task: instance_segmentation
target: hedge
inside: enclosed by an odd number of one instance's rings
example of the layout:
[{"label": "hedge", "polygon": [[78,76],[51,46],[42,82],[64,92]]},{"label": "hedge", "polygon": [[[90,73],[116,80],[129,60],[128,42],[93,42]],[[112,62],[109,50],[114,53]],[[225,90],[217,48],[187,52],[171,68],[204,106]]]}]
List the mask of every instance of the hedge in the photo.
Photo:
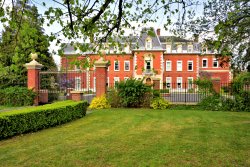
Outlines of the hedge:
[{"label": "hedge", "polygon": [[63,102],[58,102],[41,106],[29,108],[14,111],[2,112],[0,114],[0,139],[2,139],[21,134],[30,132],[34,132],[43,129],[56,126],[70,121],[85,116],[88,104],[86,101],[77,102],[71,101],[61,101]]},{"label": "hedge", "polygon": [[3,89],[0,89],[0,105],[11,106],[26,106],[31,105],[34,103],[34,99],[36,95],[36,93],[29,89],[25,87],[19,87],[15,86],[17,87],[11,87]]}]

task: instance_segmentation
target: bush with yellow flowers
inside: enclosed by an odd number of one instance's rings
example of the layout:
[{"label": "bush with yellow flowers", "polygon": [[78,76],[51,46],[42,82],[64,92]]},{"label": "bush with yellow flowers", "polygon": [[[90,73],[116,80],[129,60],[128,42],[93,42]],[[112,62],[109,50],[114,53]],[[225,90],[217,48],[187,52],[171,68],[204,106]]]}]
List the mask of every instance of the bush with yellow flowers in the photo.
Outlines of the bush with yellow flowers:
[{"label": "bush with yellow flowers", "polygon": [[100,97],[97,97],[93,98],[93,99],[89,107],[91,109],[106,109],[111,108],[111,106],[108,101],[105,95],[104,95]]}]

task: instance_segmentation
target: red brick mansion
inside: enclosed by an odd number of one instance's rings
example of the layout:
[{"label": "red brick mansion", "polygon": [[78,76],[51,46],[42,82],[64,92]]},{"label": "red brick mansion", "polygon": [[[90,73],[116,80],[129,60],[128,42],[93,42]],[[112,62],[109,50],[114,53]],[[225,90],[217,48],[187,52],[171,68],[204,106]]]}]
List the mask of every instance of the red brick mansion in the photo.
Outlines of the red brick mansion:
[{"label": "red brick mansion", "polygon": [[[106,52],[104,58],[110,62],[110,65],[108,69],[107,85],[112,85],[118,81],[125,80],[130,77],[140,79],[144,78],[144,81],[150,83],[155,79],[160,80],[160,88],[170,88],[175,89],[177,88],[184,89],[184,83],[191,83],[197,78],[205,76],[212,79],[216,79],[222,82],[230,82],[231,78],[231,73],[228,64],[224,64],[222,68],[220,65],[220,60],[217,60],[214,53],[202,47],[201,43],[196,40],[188,40],[172,36],[161,36],[160,29],[157,29],[154,36],[150,36],[146,33],[142,31],[140,35],[131,37],[133,40],[129,46],[124,41],[123,46],[123,50],[122,54],[118,54],[114,48],[110,48]],[[75,66],[69,66],[69,63],[74,59],[82,60],[88,57],[92,60],[97,60],[101,57],[95,53],[82,53],[81,56],[76,56],[76,52],[72,46],[68,45],[64,50],[64,56],[62,56],[61,63],[62,68],[66,68],[67,65],[69,71],[80,71],[79,67]],[[75,89],[82,89],[80,90],[90,89],[95,91],[96,78],[94,73],[88,73],[88,69],[84,74],[79,76],[75,75]],[[187,86],[192,88],[192,84]]]}]

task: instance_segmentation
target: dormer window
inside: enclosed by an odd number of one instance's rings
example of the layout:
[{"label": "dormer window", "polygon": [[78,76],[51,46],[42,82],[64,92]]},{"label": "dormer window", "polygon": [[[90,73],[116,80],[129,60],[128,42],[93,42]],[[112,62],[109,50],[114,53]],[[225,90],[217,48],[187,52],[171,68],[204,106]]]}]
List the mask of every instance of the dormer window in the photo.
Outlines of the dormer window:
[{"label": "dormer window", "polygon": [[166,49],[167,53],[171,53],[171,45],[166,45]]},{"label": "dormer window", "polygon": [[151,38],[147,38],[146,41],[146,49],[152,49],[152,39]]},{"label": "dormer window", "polygon": [[188,45],[188,53],[192,53],[193,51],[193,45]]},{"label": "dormer window", "polygon": [[182,53],[182,45],[178,45],[177,48],[177,53]]}]

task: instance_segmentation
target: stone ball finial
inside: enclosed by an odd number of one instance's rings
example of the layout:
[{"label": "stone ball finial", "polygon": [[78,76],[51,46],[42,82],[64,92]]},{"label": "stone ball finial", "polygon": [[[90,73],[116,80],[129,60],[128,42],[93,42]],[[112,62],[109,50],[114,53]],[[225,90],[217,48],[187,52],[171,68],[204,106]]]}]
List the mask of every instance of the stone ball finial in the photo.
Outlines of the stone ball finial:
[{"label": "stone ball finial", "polygon": [[37,53],[32,53],[30,54],[32,59],[34,60],[38,58],[38,57]]}]

